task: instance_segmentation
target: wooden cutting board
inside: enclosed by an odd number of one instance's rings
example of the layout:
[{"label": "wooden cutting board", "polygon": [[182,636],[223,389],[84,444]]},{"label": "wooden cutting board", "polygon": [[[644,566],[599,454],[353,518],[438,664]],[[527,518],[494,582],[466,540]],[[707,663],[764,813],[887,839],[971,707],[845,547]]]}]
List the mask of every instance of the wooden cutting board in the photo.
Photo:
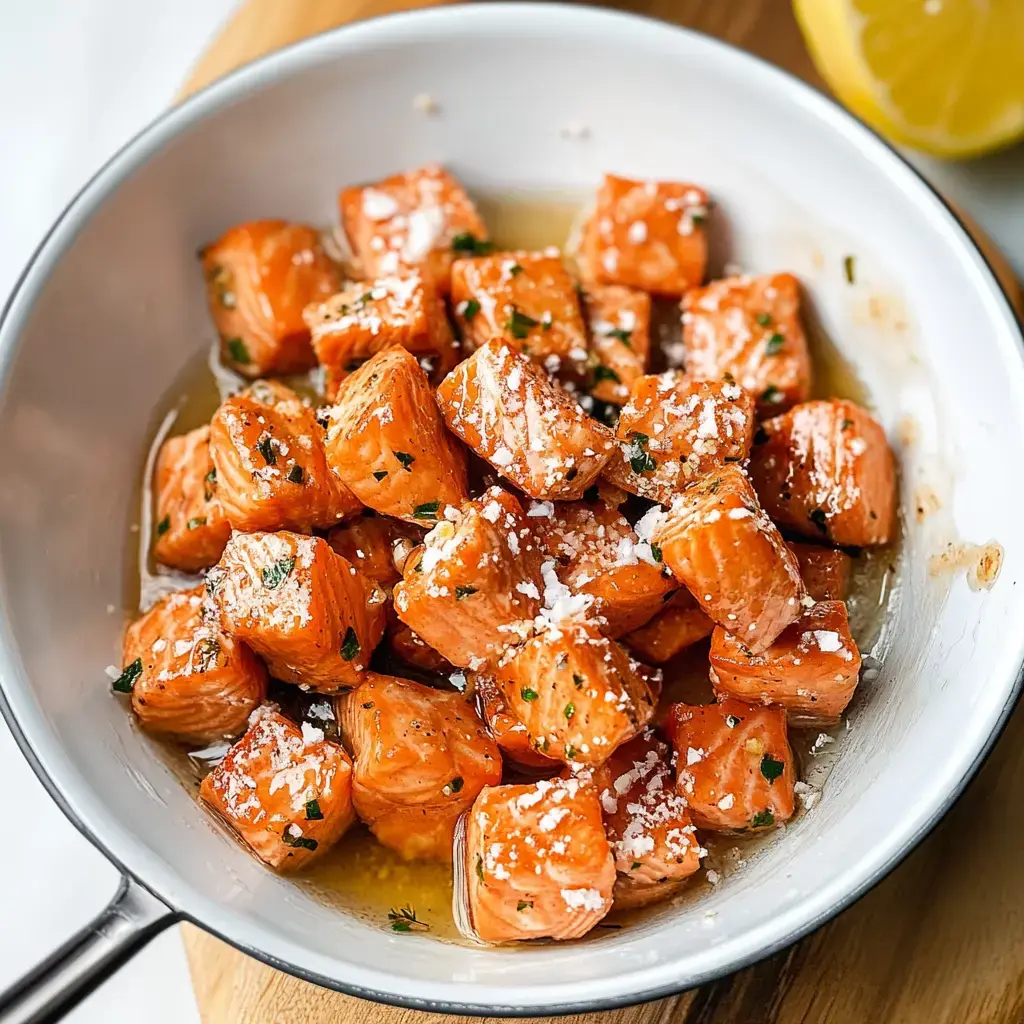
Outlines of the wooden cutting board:
[{"label": "wooden cutting board", "polygon": [[[1024,715],[1017,711],[985,767],[952,812],[911,856],[867,896],[812,936],[756,966],[694,992],[627,1010],[557,1019],[576,1024],[918,1024],[1014,1024],[1024,1020],[1024,878],[1019,855],[1024,838]],[[184,936],[203,1024],[449,1024],[454,1018],[380,1006],[330,992],[267,967],[198,930],[185,925]],[[247,0],[199,61],[184,91],[194,91],[235,67],[273,49],[347,22],[394,11],[438,5],[446,0]],[[795,25],[787,0],[639,0],[619,6],[693,27],[735,43],[822,87]],[[1021,293],[1006,262],[981,239],[1008,290],[1018,302]]]}]

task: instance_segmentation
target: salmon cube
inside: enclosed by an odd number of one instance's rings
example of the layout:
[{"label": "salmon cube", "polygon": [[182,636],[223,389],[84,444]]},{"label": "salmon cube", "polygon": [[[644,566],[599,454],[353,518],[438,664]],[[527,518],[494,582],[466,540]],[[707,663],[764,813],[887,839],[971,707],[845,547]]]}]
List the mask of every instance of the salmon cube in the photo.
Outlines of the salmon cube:
[{"label": "salmon cube", "polygon": [[352,797],[352,761],[341,746],[324,738],[323,731],[304,722],[301,728],[279,713],[274,704],[265,704],[252,714],[248,731],[202,781],[199,796],[237,833],[238,837],[266,864],[285,873],[303,868],[334,846],[355,819]]},{"label": "salmon cube", "polygon": [[504,756],[518,767],[526,769],[558,769],[562,764],[539,753],[532,745],[525,726],[511,712],[501,689],[493,677],[486,673],[473,673],[472,686],[478,713]]},{"label": "salmon cube", "polygon": [[597,500],[553,505],[551,518],[537,516],[535,522],[547,555],[558,563],[557,575],[574,595],[589,595],[593,600],[590,614],[601,621],[602,633],[616,639],[648,621],[662,608],[668,594],[677,588],[674,578],[657,558],[649,543],[641,543],[627,519],[617,511]]},{"label": "salmon cube", "polygon": [[364,576],[374,581],[387,592],[403,577],[395,562],[395,546],[420,544],[425,533],[423,529],[393,518],[376,514],[370,509],[365,509],[362,514],[341,524],[330,531],[326,539],[334,551],[342,556]]},{"label": "salmon cube", "polygon": [[243,732],[250,713],[263,702],[268,678],[264,666],[248,648],[203,619],[203,587],[166,595],[128,627],[123,641],[123,672],[114,685],[115,692],[131,693],[131,705],[141,726],[148,732],[185,741],[214,742]]},{"label": "salmon cube", "polygon": [[486,229],[474,205],[462,185],[442,167],[432,164],[393,176],[368,186],[347,188],[340,193],[339,201],[342,223],[352,248],[367,278],[379,278],[418,268],[434,281],[442,294],[448,294],[452,261],[456,258],[490,251]]},{"label": "salmon cube", "polygon": [[458,260],[452,265],[452,300],[463,339],[469,351],[473,351],[497,336],[551,373],[581,378],[585,369],[588,346],[575,283],[557,253],[504,252],[481,258]]},{"label": "salmon cube", "polygon": [[699,606],[695,598],[684,588],[673,593],[665,604],[664,608],[647,623],[629,633],[623,638],[628,647],[645,661],[654,664],[662,664],[670,660],[687,648],[711,635],[715,627],[714,623]]},{"label": "salmon cube", "polygon": [[532,497],[541,499],[578,500],[599,474],[614,448],[611,430],[585,414],[567,392],[547,378],[544,372],[499,337],[484,345],[448,375],[438,388],[439,403],[449,428],[506,479]]},{"label": "salmon cube", "polygon": [[406,664],[427,673],[451,673],[454,667],[439,653],[431,647],[409,627],[396,618],[386,626],[385,639],[387,646],[393,657]]},{"label": "salmon cube", "polygon": [[712,682],[718,698],[729,697],[751,703],[776,704],[785,708],[791,724],[821,727],[835,724],[851,699],[858,683],[861,657],[850,632],[846,607],[842,601],[819,601],[799,619],[786,628],[770,647],[760,654],[753,654],[740,639],[718,627],[713,633],[710,657]]},{"label": "salmon cube", "polygon": [[262,220],[236,226],[202,251],[202,265],[207,284],[209,309],[221,339],[221,357],[238,372],[248,377],[302,372],[315,366],[309,331],[301,315],[308,304],[325,300],[340,288],[340,272],[322,248],[319,232],[314,227],[277,220]]},{"label": "salmon cube", "polygon": [[371,580],[364,576],[320,538],[279,531],[274,533],[233,534],[219,563],[207,574],[206,587],[223,630],[252,647],[266,662],[273,677],[327,693],[357,686],[384,631],[386,594]]},{"label": "salmon cube", "polygon": [[617,449],[605,469],[606,477],[629,492],[669,505],[675,494],[723,464],[739,462],[748,457],[754,433],[754,403],[750,395],[735,384],[695,380],[673,369],[663,374],[642,376],[633,385],[629,402],[622,408],[616,429]]},{"label": "salmon cube", "polygon": [[162,445],[156,463],[154,486],[156,533],[153,555],[158,562],[191,573],[210,566],[218,560],[231,533],[231,528],[216,497],[217,483],[209,446],[210,428],[204,425],[185,434],[170,438]]},{"label": "salmon cube", "polygon": [[392,347],[376,354],[345,380],[336,404],[321,411],[327,421],[326,448],[328,461],[335,475],[364,504],[378,512],[427,527],[441,518],[447,505],[459,506],[468,498],[466,452],[447,431],[427,375],[413,355],[402,347]]},{"label": "salmon cube", "polygon": [[583,296],[590,339],[590,393],[599,400],[622,406],[627,400],[633,383],[645,373],[649,359],[650,339],[651,299],[646,292],[620,286],[592,286]]},{"label": "salmon cube", "polygon": [[[639,668],[622,647],[602,635],[594,623],[563,618],[517,648],[510,649],[495,666],[494,673],[511,713],[525,726],[532,746],[541,753],[566,763],[599,764],[608,759],[616,747],[638,733],[652,717],[654,700]],[[564,598],[555,599],[556,606],[569,601],[567,589]],[[552,580],[547,588],[557,589]]]},{"label": "salmon cube", "polygon": [[846,597],[851,573],[852,559],[846,552],[810,543],[790,542],[789,547],[797,558],[801,574],[809,596],[816,601],[841,601]]},{"label": "salmon cube", "polygon": [[439,690],[408,680],[372,673],[366,681],[344,699],[342,713],[343,734],[354,755],[353,799],[356,811],[381,843],[410,859],[451,860],[455,821],[468,809],[484,787],[500,782],[502,766],[500,753],[464,694]]},{"label": "salmon cube", "polygon": [[476,939],[494,943],[540,938],[577,939],[593,928],[611,910],[615,873],[614,862],[605,833],[596,787],[574,778],[539,781],[531,785],[507,785],[483,789],[473,805],[464,825],[465,839],[456,861],[456,900],[464,896],[469,928]]},{"label": "salmon cube", "polygon": [[706,269],[707,245],[704,225],[708,214],[709,197],[703,189],[687,183],[642,181],[606,175],[597,193],[595,209],[583,229],[580,258],[585,280],[597,284],[624,285],[662,296],[677,297],[702,282]]},{"label": "salmon cube", "polygon": [[285,529],[308,532],[315,527],[327,528],[363,507],[355,497],[329,470],[324,450],[323,432],[312,409],[286,387],[259,382],[258,386],[224,400],[214,415],[210,430],[210,452],[216,475],[216,496],[233,530],[246,532]]},{"label": "salmon cube", "polygon": [[897,506],[896,463],[882,427],[862,407],[845,400],[831,399],[807,402],[762,424],[751,455],[750,474],[766,511],[782,527],[811,538],[846,546],[868,546],[888,543],[894,536]]},{"label": "salmon cube", "polygon": [[785,709],[778,706],[758,706],[730,699],[703,706],[672,705],[667,726],[677,757],[677,786],[687,800],[695,826],[715,831],[759,830],[786,822],[794,812],[795,761],[787,738]]},{"label": "salmon cube", "polygon": [[448,509],[448,516],[427,534],[423,547],[413,552],[404,564],[403,579],[394,588],[395,609],[399,618],[454,666],[478,667],[523,635],[541,607],[541,553],[517,498],[495,486],[475,501],[468,502],[460,509]]},{"label": "salmon cube", "polygon": [[695,378],[709,380],[732,379],[755,397],[760,415],[772,415],[809,398],[811,379],[811,362],[805,334],[800,320],[800,289],[798,280],[790,273],[755,277],[734,277],[711,282],[706,287],[689,292],[683,299],[683,339],[687,372]]},{"label": "salmon cube", "polygon": [[389,277],[370,282],[351,283],[324,303],[306,308],[305,319],[311,330],[313,348],[330,384],[328,398],[332,400],[341,381],[377,352],[396,344],[412,352],[435,382],[441,380],[458,361],[458,346],[452,333],[443,302],[432,284],[416,273],[406,277]]},{"label": "salmon cube", "polygon": [[606,762],[594,770],[594,783],[599,792],[606,832],[616,864],[617,876],[614,893],[615,908],[619,910],[644,906],[673,895],[700,866],[701,851],[684,797],[676,788],[673,777],[670,748],[649,729],[618,748]]}]

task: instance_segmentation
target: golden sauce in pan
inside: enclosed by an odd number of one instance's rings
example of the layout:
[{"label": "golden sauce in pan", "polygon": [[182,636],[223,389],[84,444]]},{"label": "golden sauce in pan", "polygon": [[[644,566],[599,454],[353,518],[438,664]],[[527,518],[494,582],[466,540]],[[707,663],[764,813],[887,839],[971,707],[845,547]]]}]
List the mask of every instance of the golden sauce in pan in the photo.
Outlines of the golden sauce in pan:
[{"label": "golden sauce in pan", "polygon": [[[364,826],[358,823],[322,859],[293,879],[325,902],[386,928],[389,909],[411,905],[435,938],[459,940],[451,914],[451,865],[406,860],[378,843]],[[499,248],[532,249],[565,244],[580,211],[576,203],[505,196],[481,198],[477,205]],[[154,453],[165,436],[184,432],[209,422],[223,391],[244,387],[244,382],[205,355],[190,362],[168,390],[154,420],[149,446]],[[854,561],[848,602],[851,628],[863,654],[867,657],[878,637],[894,582],[899,543],[861,553]],[[147,555],[151,530],[148,511],[148,479],[143,471],[138,484],[139,532],[132,535],[125,610],[129,619],[167,591],[194,584],[198,580],[158,565]],[[870,408],[872,403],[861,382],[820,328],[812,321],[807,325],[815,377],[814,397],[847,397]],[[708,641],[702,641],[665,665],[665,685],[662,706],[674,701],[707,702],[713,698],[707,671]],[[773,836],[746,839],[702,833],[702,840],[710,852],[704,864],[723,875],[753,855],[761,844],[773,841]],[[791,730],[791,742],[801,764],[802,779],[813,762],[818,780],[842,746],[843,723],[830,732],[835,741],[823,747],[817,731]],[[652,371],[664,369],[679,337],[679,314],[674,303],[663,303],[655,311],[652,326]],[[606,934],[638,914],[658,913],[690,902],[709,886],[702,871],[684,892],[663,904],[627,914],[612,914],[591,935]],[[209,763],[173,743],[160,742],[163,753],[187,786],[195,793]],[[313,376],[286,380],[296,390],[315,398],[317,393]],[[870,687],[861,688],[853,701],[868,699]],[[196,291],[199,296],[202,284],[197,269]]]}]

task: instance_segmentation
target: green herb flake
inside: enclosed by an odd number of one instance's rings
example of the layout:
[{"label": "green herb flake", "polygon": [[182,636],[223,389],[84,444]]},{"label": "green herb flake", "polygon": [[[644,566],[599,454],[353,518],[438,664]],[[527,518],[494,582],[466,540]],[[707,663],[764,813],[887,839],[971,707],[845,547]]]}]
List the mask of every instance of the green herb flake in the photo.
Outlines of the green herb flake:
[{"label": "green herb flake", "polygon": [[419,519],[436,519],[438,510],[440,506],[440,501],[435,501],[431,502],[425,503],[416,506],[413,511],[413,517]]},{"label": "green herb flake", "polygon": [[575,748],[570,744],[566,744],[565,749],[565,754],[566,758],[570,760],[574,760],[577,756],[577,752]]},{"label": "green herb flake", "polygon": [[763,777],[771,784],[782,775],[785,766],[784,762],[774,759],[770,754],[765,753],[761,759],[760,770]]},{"label": "green herb flake", "polygon": [[158,537],[164,535],[170,528],[170,519],[169,515],[165,515],[157,524],[156,531]]},{"label": "green herb flake", "polygon": [[663,559],[663,555],[661,546],[651,541],[650,545],[652,556],[655,562],[662,563]]},{"label": "green herb flake", "polygon": [[844,275],[848,284],[853,285],[855,282],[855,256],[851,255],[846,255],[843,260]]},{"label": "green herb flake", "polygon": [[132,661],[112,683],[112,690],[119,693],[131,693],[136,682],[141,676],[143,669],[141,658],[136,658],[133,662]]},{"label": "green herb flake", "polygon": [[414,929],[429,930],[429,925],[418,918],[416,912],[410,905],[397,910],[392,908],[387,915],[392,931],[402,933],[412,932]]},{"label": "green herb flake", "polygon": [[631,863],[630,870],[635,871],[641,867],[641,862],[635,861]]},{"label": "green herb flake", "polygon": [[186,528],[189,530],[193,530],[198,528],[207,524],[207,517],[204,516],[200,517],[194,517],[189,519],[186,524]]},{"label": "green herb flake", "polygon": [[573,673],[572,678],[575,688],[582,689],[584,684],[584,678],[581,674],[577,673]]},{"label": "green herb flake", "polygon": [[261,568],[261,578],[264,585],[267,589],[273,590],[279,587],[293,570],[295,563],[295,556],[274,562],[271,566]]},{"label": "green herb flake", "polygon": [[282,841],[287,846],[315,851],[319,845],[317,840],[301,835],[294,835],[292,829],[298,827],[291,825],[286,827],[281,836]]},{"label": "green herb flake", "polygon": [[533,702],[539,697],[538,692],[528,687],[523,687],[520,692],[523,700],[527,702]]},{"label": "green herb flake", "polygon": [[235,363],[241,365],[246,365],[251,363],[251,357],[247,348],[241,338],[234,337],[227,340],[225,343],[229,357]]},{"label": "green herb flake", "polygon": [[342,659],[346,661],[352,661],[359,653],[361,649],[357,635],[352,627],[348,627],[344,636],[340,651]]},{"label": "green herb flake", "polygon": [[388,476],[388,471],[375,471],[372,475],[378,482],[382,480]]},{"label": "green herb flake", "polygon": [[811,510],[808,515],[809,519],[824,536],[828,536],[828,530],[827,519],[825,511],[819,507]]},{"label": "green herb flake", "polygon": [[306,820],[322,820],[324,816],[317,799],[313,799],[305,802],[305,816]]},{"label": "green herb flake", "polygon": [[574,704],[570,702],[565,707],[563,711],[564,716],[567,720],[571,720],[574,715],[576,710]]},{"label": "green herb flake", "polygon": [[854,421],[848,418],[842,420],[841,425],[841,430],[846,431],[854,426]]},{"label": "green herb flake", "polygon": [[766,313],[759,313],[756,317],[756,321],[760,326],[765,327],[769,326],[772,322],[772,318],[770,314]]},{"label": "green herb flake", "polygon": [[595,384],[599,383],[606,380],[609,380],[615,383],[621,383],[621,379],[613,369],[602,364],[598,364],[594,369],[593,374],[593,379]]},{"label": "green herb flake", "polygon": [[303,484],[304,473],[303,468],[297,464],[292,466],[292,468],[287,475],[287,480],[294,483],[299,484]]},{"label": "green herb flake", "polygon": [[516,263],[508,267],[508,272],[511,277],[514,277],[518,275],[523,272],[523,268],[521,264]]},{"label": "green herb flake", "polygon": [[763,401],[770,404],[780,404],[784,399],[784,395],[782,391],[773,384],[769,384],[764,390],[760,396]]},{"label": "green herb flake", "polygon": [[517,904],[517,912],[521,912],[528,909],[532,909],[534,905],[532,901],[519,901]]},{"label": "green herb flake", "polygon": [[726,723],[729,728],[734,728],[743,720],[736,715],[730,714],[726,716]]},{"label": "green herb flake", "polygon": [[630,437],[629,460],[633,472],[639,474],[655,470],[657,466],[656,460],[647,452],[646,447],[649,441],[648,435],[638,432],[633,432]]},{"label": "green herb flake", "polygon": [[527,339],[530,329],[540,326],[541,322],[521,312],[513,305],[511,313],[505,327],[513,337],[519,340]]},{"label": "green herb flake", "polygon": [[628,347],[632,349],[631,340],[631,331],[621,328],[612,328],[603,333],[605,337],[617,339]]},{"label": "green herb flake", "polygon": [[395,451],[394,453],[395,457],[407,472],[411,472],[411,466],[415,461],[415,457],[408,453]]},{"label": "green herb flake", "polygon": [[461,255],[480,256],[489,254],[493,249],[493,244],[489,241],[478,239],[472,233],[464,232],[454,236],[451,241],[452,251]]},{"label": "green herb flake", "polygon": [[213,496],[213,490],[216,484],[216,469],[212,468],[204,477],[204,499],[209,502]]},{"label": "green herb flake", "polygon": [[449,786],[453,793],[460,793],[464,787],[464,780],[460,777],[455,777],[450,781]]},{"label": "green herb flake", "polygon": [[774,816],[771,810],[764,810],[756,814],[751,821],[751,827],[757,828],[770,826],[774,824]]},{"label": "green herb flake", "polygon": [[480,302],[475,299],[470,299],[462,303],[459,312],[466,321],[471,321],[480,311],[481,307]]},{"label": "green herb flake", "polygon": [[765,347],[765,354],[770,355],[776,354],[784,347],[785,339],[781,333],[776,332],[771,335],[768,340]]},{"label": "green herb flake", "polygon": [[484,879],[484,867],[482,858],[479,854],[476,859],[475,869],[478,877],[482,882]]},{"label": "green herb flake", "polygon": [[276,452],[272,443],[272,439],[267,435],[256,444],[256,449],[263,458],[267,465],[272,465],[276,464],[277,458]]},{"label": "green herb flake", "polygon": [[457,601],[460,601],[467,597],[477,593],[478,588],[471,586],[455,586],[455,596]]}]

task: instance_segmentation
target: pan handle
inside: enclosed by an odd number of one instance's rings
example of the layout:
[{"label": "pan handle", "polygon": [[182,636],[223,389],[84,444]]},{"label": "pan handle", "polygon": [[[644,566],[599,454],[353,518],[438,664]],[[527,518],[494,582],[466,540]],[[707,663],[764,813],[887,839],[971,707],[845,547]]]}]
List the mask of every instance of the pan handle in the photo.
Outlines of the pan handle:
[{"label": "pan handle", "polygon": [[160,932],[179,918],[178,914],[125,875],[112,901],[97,917],[5,992],[0,993],[0,1024],[50,1024],[59,1020]]}]

